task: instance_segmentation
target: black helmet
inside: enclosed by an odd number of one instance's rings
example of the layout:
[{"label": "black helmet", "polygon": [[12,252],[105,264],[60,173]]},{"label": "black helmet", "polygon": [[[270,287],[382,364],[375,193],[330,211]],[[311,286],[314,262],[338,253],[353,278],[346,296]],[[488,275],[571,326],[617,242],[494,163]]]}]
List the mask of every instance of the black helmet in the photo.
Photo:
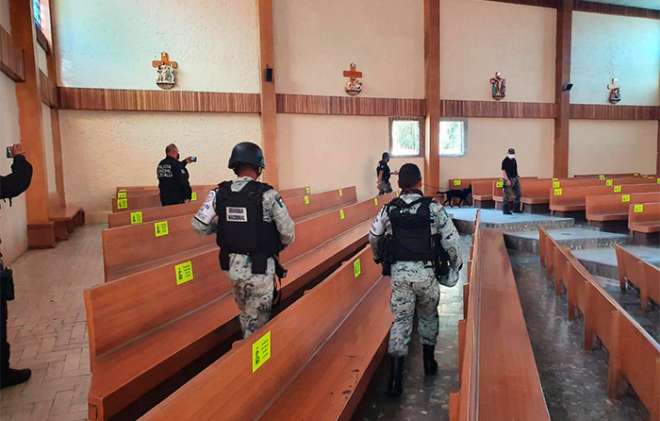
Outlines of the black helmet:
[{"label": "black helmet", "polygon": [[228,168],[235,169],[242,164],[251,165],[257,169],[261,169],[265,168],[265,162],[263,153],[261,149],[257,144],[250,142],[241,142],[234,146],[228,164]]}]

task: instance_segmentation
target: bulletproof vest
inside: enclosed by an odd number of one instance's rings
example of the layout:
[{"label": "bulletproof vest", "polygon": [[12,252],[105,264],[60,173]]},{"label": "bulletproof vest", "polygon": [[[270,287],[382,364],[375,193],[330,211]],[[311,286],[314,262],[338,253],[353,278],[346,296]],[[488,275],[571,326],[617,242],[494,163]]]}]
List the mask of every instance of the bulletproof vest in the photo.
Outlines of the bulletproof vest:
[{"label": "bulletproof vest", "polygon": [[220,262],[222,270],[229,270],[229,254],[241,254],[250,256],[252,261],[252,273],[257,274],[266,274],[267,259],[278,255],[282,248],[279,234],[274,223],[264,221],[263,194],[273,188],[269,185],[250,180],[240,192],[233,192],[231,188],[232,182],[224,182],[219,185],[216,200],[216,212],[218,216],[217,243],[221,249]]},{"label": "bulletproof vest", "polygon": [[[434,242],[431,233],[431,223],[430,206],[432,199],[427,197],[423,197],[408,204],[403,200],[399,198],[395,199],[387,205],[387,212],[389,216],[392,228],[392,234],[389,244],[389,251],[392,263],[400,261],[433,261],[435,256],[434,251]],[[416,213],[402,212],[403,209],[407,210],[418,204],[420,205]]]}]

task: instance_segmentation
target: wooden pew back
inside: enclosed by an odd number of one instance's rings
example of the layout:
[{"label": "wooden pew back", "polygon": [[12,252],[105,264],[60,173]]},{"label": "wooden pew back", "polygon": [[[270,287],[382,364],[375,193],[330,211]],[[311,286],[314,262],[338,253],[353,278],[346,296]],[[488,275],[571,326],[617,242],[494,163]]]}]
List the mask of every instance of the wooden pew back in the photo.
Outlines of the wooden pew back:
[{"label": "wooden pew back", "polygon": [[584,210],[587,196],[614,194],[649,193],[660,191],[660,186],[650,183],[645,183],[641,184],[636,184],[609,186],[579,186],[555,189],[550,192],[550,209],[554,211],[575,211]]},{"label": "wooden pew back", "polygon": [[[533,179],[521,178],[520,181],[522,196],[528,202],[540,203],[545,200],[548,195],[549,197],[549,191],[552,186],[552,179]],[[492,183],[492,190],[493,198],[497,201],[503,201],[503,187],[497,187],[501,179],[499,179]]]},{"label": "wooden pew back", "polygon": [[635,230],[636,225],[649,223],[650,224],[660,225],[660,203],[656,202],[651,203],[644,203],[639,206],[630,205],[628,215],[629,227],[631,230]]},{"label": "wooden pew back", "polygon": [[[380,274],[380,267],[374,263],[370,248],[367,247],[328,278],[247,339],[234,344],[233,349],[144,416],[144,420],[167,420],[175,418],[179,420],[220,419],[259,419],[282,393],[286,394],[290,381],[299,376],[310,361],[310,356],[315,355],[337,328],[347,317],[358,303],[383,279]],[[255,369],[254,346],[266,337],[269,344],[266,348],[270,357]],[[337,414],[315,413],[307,416],[332,419],[338,418]],[[391,316],[383,313],[386,329]],[[259,399],[254,399],[254,395],[245,391],[259,391]],[[297,405],[304,407],[307,401],[298,398]],[[268,419],[287,419],[278,417],[264,417]],[[315,389],[315,384],[309,384],[308,389]],[[355,268],[359,265],[359,274]]]},{"label": "wooden pew back", "polygon": [[288,197],[285,202],[291,217],[295,219],[301,218],[310,215],[341,206],[348,206],[357,203],[357,194],[356,187],[352,186],[315,194],[292,197]]},{"label": "wooden pew back", "polygon": [[631,253],[620,245],[616,245],[615,249],[617,258],[617,263],[619,282],[622,291],[625,290],[628,282],[637,287],[640,291],[640,299],[642,309],[647,310],[649,303],[649,299],[653,300],[655,303],[660,304],[660,269],[646,261]]},{"label": "wooden pew back", "polygon": [[603,195],[587,196],[585,200],[586,218],[588,220],[602,221],[615,220],[627,220],[629,207],[635,204],[654,202],[660,202],[660,191],[657,192],[643,193],[609,194]]},{"label": "wooden pew back", "polygon": [[[136,210],[154,207],[161,207],[160,195],[158,191],[152,192],[139,193],[133,196],[128,196],[124,199],[117,196],[112,198],[112,212]],[[192,186],[193,197],[196,195],[196,201],[201,201],[210,189],[214,188],[214,185],[206,185],[202,186]]]}]

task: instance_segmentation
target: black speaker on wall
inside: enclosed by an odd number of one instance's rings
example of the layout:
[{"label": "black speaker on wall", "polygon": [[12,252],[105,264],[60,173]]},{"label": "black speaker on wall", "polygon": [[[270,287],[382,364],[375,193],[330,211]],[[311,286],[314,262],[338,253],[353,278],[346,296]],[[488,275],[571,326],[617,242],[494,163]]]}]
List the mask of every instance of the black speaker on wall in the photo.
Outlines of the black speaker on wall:
[{"label": "black speaker on wall", "polygon": [[270,82],[274,81],[273,80],[273,69],[269,67],[265,67],[267,68],[264,71],[264,77],[265,81]]}]

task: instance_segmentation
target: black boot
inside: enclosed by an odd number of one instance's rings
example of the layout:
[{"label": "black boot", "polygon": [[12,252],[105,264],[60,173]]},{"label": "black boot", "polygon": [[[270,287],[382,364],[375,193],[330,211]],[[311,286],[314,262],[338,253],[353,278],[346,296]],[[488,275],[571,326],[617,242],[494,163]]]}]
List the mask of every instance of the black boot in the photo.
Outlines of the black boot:
[{"label": "black boot", "polygon": [[508,201],[503,201],[503,214],[506,215],[511,215],[512,213],[510,210],[510,205]]},{"label": "black boot", "polygon": [[404,356],[390,356],[390,379],[388,383],[388,395],[395,397],[401,395],[403,391],[402,382]]},{"label": "black boot", "polygon": [[514,204],[513,212],[516,213],[523,213],[522,203],[516,202]]},{"label": "black boot", "polygon": [[20,384],[26,382],[31,376],[31,370],[27,369],[21,369],[19,370],[8,368],[5,373],[4,371],[0,380],[0,389]]},{"label": "black boot", "polygon": [[427,376],[435,375],[438,370],[438,365],[436,361],[434,356],[434,352],[435,346],[431,345],[423,345],[423,359],[424,371]]}]

